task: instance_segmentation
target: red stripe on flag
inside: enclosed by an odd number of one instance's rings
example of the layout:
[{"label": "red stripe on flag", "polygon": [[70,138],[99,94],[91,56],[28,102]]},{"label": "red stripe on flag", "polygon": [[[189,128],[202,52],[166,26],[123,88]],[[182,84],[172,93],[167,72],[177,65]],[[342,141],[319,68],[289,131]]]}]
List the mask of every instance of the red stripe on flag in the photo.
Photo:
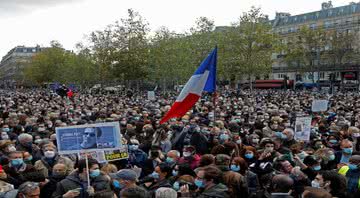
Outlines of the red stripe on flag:
[{"label": "red stripe on flag", "polygon": [[187,111],[197,102],[200,97],[200,96],[195,94],[189,93],[184,99],[182,102],[175,102],[171,108],[163,118],[160,122],[160,124],[161,124],[172,118],[177,118],[181,117],[186,114]]}]

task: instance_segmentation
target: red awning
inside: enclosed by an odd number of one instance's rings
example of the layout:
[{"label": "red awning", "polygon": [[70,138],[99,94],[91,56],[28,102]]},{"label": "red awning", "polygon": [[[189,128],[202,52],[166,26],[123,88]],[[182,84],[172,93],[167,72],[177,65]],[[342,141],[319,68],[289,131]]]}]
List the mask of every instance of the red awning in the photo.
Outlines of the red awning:
[{"label": "red awning", "polygon": [[266,84],[255,84],[255,86],[254,84],[255,88],[278,88],[282,87],[282,84],[272,84],[268,83]]}]

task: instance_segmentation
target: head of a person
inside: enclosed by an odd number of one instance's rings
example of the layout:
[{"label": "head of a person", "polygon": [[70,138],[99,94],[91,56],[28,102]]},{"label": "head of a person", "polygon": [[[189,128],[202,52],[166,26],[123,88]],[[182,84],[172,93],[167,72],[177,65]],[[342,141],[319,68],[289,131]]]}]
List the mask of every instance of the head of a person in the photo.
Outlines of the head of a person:
[{"label": "head of a person", "polygon": [[206,155],[202,155],[200,159],[199,166],[199,167],[203,167],[214,164],[215,160],[214,156],[210,154],[204,154]]},{"label": "head of a person", "polygon": [[9,140],[0,140],[0,150],[5,153],[10,153],[8,152],[16,151],[16,147],[15,147],[14,143]]},{"label": "head of a person", "polygon": [[180,152],[176,150],[171,150],[167,153],[166,162],[169,163],[176,163],[180,157]]},{"label": "head of a person", "polygon": [[220,183],[222,177],[222,173],[221,170],[216,167],[212,166],[208,166],[201,169],[197,172],[197,176],[194,182],[197,187],[200,188],[206,188],[209,186]]},{"label": "head of a person", "polygon": [[136,139],[131,138],[128,144],[128,145],[130,152],[133,151],[135,151],[139,149],[140,142]]},{"label": "head of a person", "polygon": [[325,189],[330,192],[335,191],[340,192],[344,192],[346,191],[347,183],[345,176],[342,175],[333,170],[324,170],[326,171],[321,171],[317,174],[315,178],[312,182],[312,187]]},{"label": "head of a person", "polygon": [[57,165],[56,163],[52,169],[52,176],[56,178],[65,178],[69,173],[69,171],[66,165],[61,163],[57,163]]},{"label": "head of a person", "polygon": [[137,187],[129,187],[131,188],[126,188],[121,191],[120,193],[120,197],[123,198],[147,198],[148,196],[148,192],[145,190],[141,188]]},{"label": "head of a person", "polygon": [[39,198],[40,196],[40,188],[38,184],[39,183],[31,182],[26,182],[22,184],[21,184],[18,189],[18,197],[25,198]]},{"label": "head of a person", "polygon": [[106,174],[114,173],[118,172],[118,170],[116,166],[114,164],[108,163],[109,164],[104,164],[106,165],[102,166],[101,171],[105,173]]},{"label": "head of a person", "polygon": [[20,167],[22,166],[24,162],[23,158],[24,158],[23,152],[21,151],[12,151],[14,152],[10,152],[8,156],[10,161],[10,165],[14,167]]},{"label": "head of a person", "polygon": [[340,148],[341,148],[344,154],[346,154],[351,155],[353,151],[353,145],[351,141],[347,139],[343,139],[345,140],[342,140],[340,144]]},{"label": "head of a person", "polygon": [[29,134],[25,133],[23,133],[19,135],[18,138],[19,143],[24,146],[28,148],[31,148],[33,141],[33,136]]},{"label": "head of a person", "polygon": [[218,154],[217,156],[216,154],[215,161],[215,165],[220,169],[224,171],[225,170],[229,169],[231,157],[227,155],[223,154]]},{"label": "head of a person", "polygon": [[232,196],[240,195],[242,193],[239,190],[239,184],[241,184],[242,180],[242,176],[240,174],[233,172],[231,172],[224,175],[224,183],[228,188],[229,194]]},{"label": "head of a person", "polygon": [[194,154],[195,156],[196,150],[194,146],[186,145],[188,146],[184,146],[182,153],[184,158],[188,158],[193,156]]},{"label": "head of a person", "polygon": [[285,174],[290,174],[293,168],[293,167],[289,161],[287,160],[281,159],[279,159],[275,161],[274,165],[274,169],[281,172]]},{"label": "head of a person", "polygon": [[294,130],[290,128],[285,128],[287,129],[284,129],[282,133],[286,136],[286,140],[292,140],[294,137]]},{"label": "head of a person", "polygon": [[356,170],[360,168],[360,155],[353,155],[349,160],[349,169],[354,170]]},{"label": "head of a person", "polygon": [[174,189],[170,188],[162,187],[158,189],[155,192],[155,198],[177,198],[177,193]]},{"label": "head of a person", "polygon": [[136,172],[130,169],[123,169],[115,173],[111,173],[109,174],[112,179],[113,179],[113,183],[115,187],[121,189],[128,188],[134,186],[137,180],[137,176]]},{"label": "head of a person", "polygon": [[310,155],[305,157],[303,163],[310,168],[315,171],[320,171],[321,169],[321,160],[314,155]]},{"label": "head of a person", "polygon": [[241,173],[243,175],[248,169],[248,165],[246,161],[241,157],[234,157],[232,161],[230,167],[231,170],[237,172]]},{"label": "head of a person", "polygon": [[52,144],[47,144],[43,146],[43,152],[45,157],[49,159],[53,159],[55,156],[56,158],[57,150],[56,146],[51,143]]},{"label": "head of a person", "polygon": [[185,185],[188,185],[190,192],[195,190],[196,188],[195,184],[194,183],[194,177],[190,175],[183,175],[181,176],[174,182],[173,187],[174,190],[179,191],[181,186]]},{"label": "head of a person", "polygon": [[82,145],[81,143],[82,148],[93,148],[95,147],[97,142],[97,138],[99,138],[102,134],[102,132],[100,128],[98,127],[93,127],[89,128],[85,128],[83,135],[83,140]]},{"label": "head of a person", "polygon": [[90,174],[88,175],[92,178],[95,178],[99,176],[100,176],[100,171],[99,166],[100,168],[98,161],[92,158],[91,157],[88,161],[89,172],[87,172],[86,161],[87,160],[83,159],[79,160],[77,167],[78,169],[78,173],[81,174],[85,175]]},{"label": "head of a person", "polygon": [[332,195],[324,189],[320,188],[309,187],[305,187],[303,194],[302,192],[302,197],[305,198],[332,198]]},{"label": "head of a person", "polygon": [[279,174],[280,175],[276,175],[272,178],[272,182],[273,192],[284,193],[289,193],[290,191],[293,187],[294,182],[292,178],[287,175]]},{"label": "head of a person", "polygon": [[244,153],[243,157],[246,159],[250,160],[256,158],[257,156],[256,149],[254,147],[250,146],[245,146],[244,149]]},{"label": "head of a person", "polygon": [[165,163],[160,163],[159,165],[155,167],[153,174],[152,172],[152,177],[156,180],[162,180],[171,176],[172,174],[172,169],[169,164]]},{"label": "head of a person", "polygon": [[322,149],[318,149],[314,154],[315,156],[325,162],[331,161],[335,160],[335,153],[333,149],[329,148],[320,148]]}]

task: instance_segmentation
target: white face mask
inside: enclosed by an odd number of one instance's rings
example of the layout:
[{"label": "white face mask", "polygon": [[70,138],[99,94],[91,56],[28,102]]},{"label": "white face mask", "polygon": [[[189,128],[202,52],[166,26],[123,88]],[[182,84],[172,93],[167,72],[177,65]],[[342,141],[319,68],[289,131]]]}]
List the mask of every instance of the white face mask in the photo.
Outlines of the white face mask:
[{"label": "white face mask", "polygon": [[54,151],[45,151],[44,154],[45,157],[48,158],[53,158],[55,156],[56,152]]},{"label": "white face mask", "polygon": [[316,182],[318,181],[313,180],[311,183],[311,186],[315,188],[320,188],[320,183]]},{"label": "white face mask", "polygon": [[191,156],[191,152],[183,152],[183,156],[186,157],[187,157]]},{"label": "white face mask", "polygon": [[10,152],[16,151],[16,147],[14,146],[9,146],[8,149]]}]

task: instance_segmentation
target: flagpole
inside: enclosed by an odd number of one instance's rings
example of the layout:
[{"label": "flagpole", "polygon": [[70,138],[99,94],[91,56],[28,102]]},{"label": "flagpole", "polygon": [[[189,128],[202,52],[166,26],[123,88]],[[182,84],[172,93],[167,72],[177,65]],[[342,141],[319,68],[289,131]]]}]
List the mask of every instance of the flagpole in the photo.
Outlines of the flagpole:
[{"label": "flagpole", "polygon": [[212,96],[214,109],[213,107],[213,124],[215,127],[216,116],[216,112],[215,114],[216,110],[216,92],[215,90]]}]

